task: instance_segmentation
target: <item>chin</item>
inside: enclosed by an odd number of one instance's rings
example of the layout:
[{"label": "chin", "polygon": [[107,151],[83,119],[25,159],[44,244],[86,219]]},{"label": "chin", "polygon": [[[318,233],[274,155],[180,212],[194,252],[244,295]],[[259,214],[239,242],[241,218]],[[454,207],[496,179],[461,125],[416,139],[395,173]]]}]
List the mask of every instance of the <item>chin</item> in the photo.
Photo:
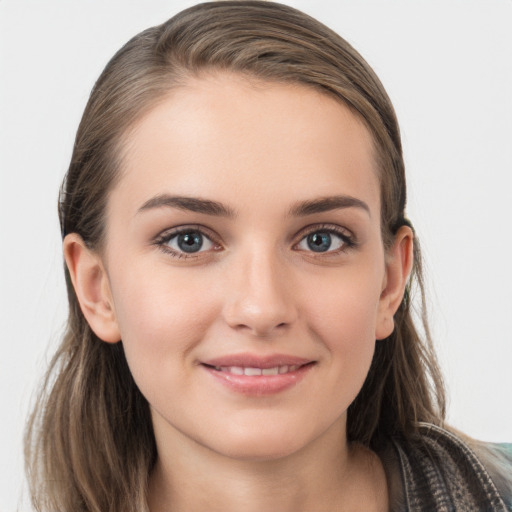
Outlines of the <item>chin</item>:
[{"label": "chin", "polygon": [[301,450],[304,446],[304,443],[294,439],[290,439],[290,436],[271,436],[273,435],[263,436],[259,435],[258,439],[251,438],[245,439],[230,440],[229,446],[219,446],[216,451],[220,454],[236,460],[245,461],[274,461],[286,458]]},{"label": "chin", "polygon": [[261,421],[251,422],[248,426],[245,422],[233,423],[223,430],[222,434],[211,437],[205,444],[218,453],[233,459],[257,461],[271,461],[286,458],[305,449],[321,437],[323,429],[319,432],[310,424],[284,421],[276,422],[268,418],[262,418]]}]

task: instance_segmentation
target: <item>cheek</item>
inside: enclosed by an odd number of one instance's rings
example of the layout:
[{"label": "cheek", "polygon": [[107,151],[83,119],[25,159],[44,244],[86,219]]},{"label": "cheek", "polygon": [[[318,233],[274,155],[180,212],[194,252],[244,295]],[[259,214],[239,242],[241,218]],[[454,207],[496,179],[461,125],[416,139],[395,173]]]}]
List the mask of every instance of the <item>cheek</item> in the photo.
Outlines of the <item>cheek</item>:
[{"label": "cheek", "polygon": [[379,301],[381,290],[380,274],[367,268],[365,273],[357,272],[344,273],[340,271],[335,279],[334,276],[317,288],[318,291],[309,295],[308,308],[309,328],[313,331],[314,339],[319,340],[328,352],[332,370],[332,378],[346,386],[348,382],[356,393],[361,386],[367,373],[373,356],[375,345],[375,331],[378,320]]},{"label": "cheek", "polygon": [[364,340],[369,337],[374,339],[383,279],[383,273],[379,271],[379,266],[365,266],[362,270],[349,268],[341,269],[326,275],[312,287],[305,283],[305,303],[309,309],[309,314],[318,328],[327,332],[329,339],[335,338],[340,339],[347,338]]},{"label": "cheek", "polygon": [[201,342],[209,325],[218,313],[217,300],[210,294],[206,294],[203,287],[196,286],[189,276],[180,276],[170,271],[166,273],[156,272],[154,267],[136,269],[132,267],[129,272],[124,272],[120,268],[113,280],[116,284],[113,293],[116,314],[127,359],[134,378],[139,385],[156,381],[157,376],[163,376],[184,378],[184,362],[193,348]]}]

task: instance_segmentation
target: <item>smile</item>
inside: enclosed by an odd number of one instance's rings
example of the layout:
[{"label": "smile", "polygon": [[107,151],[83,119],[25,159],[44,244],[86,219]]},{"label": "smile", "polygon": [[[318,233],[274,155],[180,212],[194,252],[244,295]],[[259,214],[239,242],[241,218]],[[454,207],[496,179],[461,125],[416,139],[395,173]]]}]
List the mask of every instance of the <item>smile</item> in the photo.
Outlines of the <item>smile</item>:
[{"label": "smile", "polygon": [[222,357],[206,361],[200,364],[213,379],[231,392],[258,397],[280,393],[297,385],[308,373],[316,365],[316,361],[292,356],[280,355],[273,355],[264,357],[247,354],[241,354]]},{"label": "smile", "polygon": [[299,369],[300,365],[283,365],[281,366],[276,366],[269,368],[245,367],[238,366],[222,367],[213,367],[217,371],[226,372],[235,375],[257,376],[264,375],[262,376],[273,375],[286,374],[290,372],[293,372]]}]

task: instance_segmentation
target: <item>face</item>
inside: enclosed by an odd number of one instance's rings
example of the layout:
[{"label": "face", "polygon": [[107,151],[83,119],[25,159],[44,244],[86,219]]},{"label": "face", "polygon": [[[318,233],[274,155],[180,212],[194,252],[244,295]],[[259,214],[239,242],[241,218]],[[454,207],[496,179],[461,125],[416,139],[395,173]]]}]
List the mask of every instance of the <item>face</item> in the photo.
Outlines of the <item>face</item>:
[{"label": "face", "polygon": [[380,195],[370,136],[363,124],[343,104],[304,86],[261,83],[226,74],[195,80],[171,92],[166,99],[141,119],[125,140],[122,178],[108,197],[106,245],[102,256],[116,323],[133,377],[150,404],[157,442],[193,442],[221,454],[237,458],[274,458],[296,452],[331,432],[344,433],[347,409],[363,385],[374,351],[375,340],[390,334],[385,297],[388,275],[380,228]]}]

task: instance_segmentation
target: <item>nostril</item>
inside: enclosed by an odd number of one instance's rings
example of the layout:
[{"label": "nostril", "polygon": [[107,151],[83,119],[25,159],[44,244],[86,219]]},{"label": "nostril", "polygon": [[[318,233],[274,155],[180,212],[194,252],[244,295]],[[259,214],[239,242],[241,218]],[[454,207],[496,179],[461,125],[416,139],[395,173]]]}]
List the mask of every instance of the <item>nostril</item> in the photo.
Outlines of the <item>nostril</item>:
[{"label": "nostril", "polygon": [[[222,314],[227,324],[234,329],[249,332],[259,337],[266,337],[275,332],[283,333],[294,321],[297,314],[294,299],[289,290],[278,280],[273,276],[268,274],[268,267],[262,268],[258,266],[257,270],[248,270],[245,274],[245,278],[240,280],[235,287],[229,287]],[[252,274],[257,274],[259,279],[251,278]]]}]

